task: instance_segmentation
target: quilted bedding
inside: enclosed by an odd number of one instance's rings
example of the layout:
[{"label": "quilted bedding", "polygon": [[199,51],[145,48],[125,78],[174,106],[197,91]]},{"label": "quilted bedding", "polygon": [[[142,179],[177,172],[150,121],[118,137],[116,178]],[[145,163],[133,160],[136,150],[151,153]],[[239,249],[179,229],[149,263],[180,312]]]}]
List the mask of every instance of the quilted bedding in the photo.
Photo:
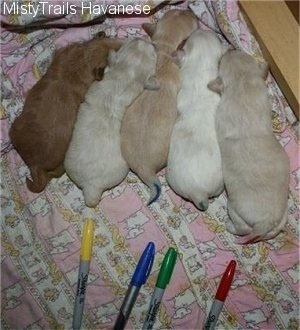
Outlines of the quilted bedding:
[{"label": "quilted bedding", "polygon": [[[146,284],[142,287],[127,324],[127,329],[141,329],[162,259],[168,248],[172,246],[178,250],[179,256],[171,281],[166,290],[154,329],[201,329],[208,313],[218,284],[226,266],[231,259],[237,260],[237,271],[230,291],[217,325],[217,329],[299,329],[299,256],[298,233],[300,174],[296,129],[297,121],[270,73],[267,82],[273,113],[273,124],[274,132],[288,154],[291,166],[288,223],[282,233],[273,240],[244,246],[234,243],[235,237],[226,231],[225,224],[227,218],[225,193],[215,199],[204,214],[175,194],[166,183],[164,169],[158,175],[164,189],[159,201],[149,207],[145,206],[149,196],[148,188],[131,172],[121,184],[105,193],[96,210],[85,207],[82,193],[66,175],[52,180],[43,193],[33,194],[26,188],[25,179],[29,171],[11,144],[8,134],[10,125],[22,110],[26,93],[46,71],[55,50],[70,43],[89,39],[98,31],[105,31],[107,35],[130,38],[142,35],[141,23],[156,20],[176,5],[169,4],[150,17],[122,17],[106,19],[104,23],[93,27],[63,30],[55,29],[37,31],[29,34],[15,34],[2,29],[1,34],[1,213],[1,329],[66,329],[71,327],[78,268],[81,235],[85,219],[93,218],[96,226],[93,251],[82,328],[91,329],[111,329],[116,318],[138,258],[148,242],[153,241],[156,246],[156,255],[151,274]],[[175,7],[184,8],[190,7],[197,16],[201,27],[215,31],[223,40],[260,58],[261,52],[257,43],[249,31],[235,1],[197,1],[184,1]],[[25,23],[33,20],[32,15],[18,15],[12,12],[1,19],[14,23]],[[87,11],[76,15],[69,14],[63,21],[77,22],[91,20],[95,14]],[[94,4],[107,4],[113,1],[90,1]],[[79,6],[80,2],[68,1]]]}]

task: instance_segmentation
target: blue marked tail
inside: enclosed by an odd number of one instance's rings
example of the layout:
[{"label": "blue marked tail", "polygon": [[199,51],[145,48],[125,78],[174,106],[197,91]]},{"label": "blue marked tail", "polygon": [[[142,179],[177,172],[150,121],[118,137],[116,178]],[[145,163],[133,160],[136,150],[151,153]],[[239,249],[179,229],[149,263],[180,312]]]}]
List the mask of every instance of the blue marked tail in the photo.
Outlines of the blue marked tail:
[{"label": "blue marked tail", "polygon": [[151,190],[151,193],[150,198],[147,204],[147,206],[151,205],[154,201],[155,203],[159,197],[161,193],[162,189],[160,181],[156,178],[156,180],[148,185]]}]

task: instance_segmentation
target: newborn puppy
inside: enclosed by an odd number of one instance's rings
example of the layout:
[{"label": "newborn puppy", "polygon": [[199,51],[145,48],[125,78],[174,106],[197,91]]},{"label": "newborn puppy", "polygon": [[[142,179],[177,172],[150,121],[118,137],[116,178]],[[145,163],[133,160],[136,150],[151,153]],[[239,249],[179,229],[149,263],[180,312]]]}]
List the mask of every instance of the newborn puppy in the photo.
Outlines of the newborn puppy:
[{"label": "newborn puppy", "polygon": [[122,46],[117,53],[111,52],[109,56],[109,66],[102,81],[93,83],[86,95],[85,102],[81,104],[71,141],[65,160],[65,168],[68,175],[83,191],[86,206],[95,207],[98,203],[104,190],[114,187],[125,178],[129,170],[127,165],[121,154],[120,143],[120,131],[121,123],[125,110],[143,90],[143,88],[158,88],[158,84],[154,77],[157,56],[153,45],[142,39],[135,39]]},{"label": "newborn puppy", "polygon": [[148,205],[155,201],[159,196],[161,189],[160,183],[155,173],[166,166],[171,134],[177,115],[177,102],[176,98],[180,86],[179,69],[172,59],[173,52],[177,50],[178,46],[197,28],[197,20],[190,11],[170,10],[155,24],[146,23],[142,26],[149,35],[156,47],[158,57],[156,71],[156,75],[160,83],[160,89],[155,91],[144,91],[137,99],[127,110],[124,117],[121,130],[121,148],[123,156],[129,166],[152,191]]},{"label": "newborn puppy", "polygon": [[232,233],[238,235],[246,235],[236,241],[241,244],[251,243],[275,237],[285,225],[287,221],[289,175],[289,160],[284,150],[279,143],[272,132],[271,111],[267,90],[264,82],[267,72],[267,67],[265,63],[258,63],[249,55],[241,51],[236,50],[227,52],[222,58],[219,71],[219,77],[208,85],[211,89],[221,94],[221,99],[216,116],[216,128],[222,159],[223,172],[225,187],[228,193],[228,213],[231,220],[226,227]]},{"label": "newborn puppy", "polygon": [[188,39],[182,51],[178,51],[177,55],[180,66],[181,87],[177,99],[179,115],[172,132],[167,169],[167,181],[176,193],[189,200],[193,201],[196,207],[203,211],[207,209],[209,204],[208,198],[219,195],[224,188],[221,163],[221,157],[215,129],[215,115],[220,97],[208,89],[207,84],[218,75],[218,65],[222,55],[229,48],[222,45],[216,35],[209,31],[196,30]]},{"label": "newborn puppy", "polygon": [[12,143],[31,171],[32,182],[27,178],[27,186],[33,192],[41,192],[45,187],[51,178],[60,176],[64,173],[63,162],[71,137],[79,106],[84,99],[85,94],[92,82],[96,79],[101,79],[106,66],[109,49],[119,49],[122,41],[105,38],[101,36],[80,44],[70,45],[56,53],[52,63],[46,73],[29,92],[25,101],[24,108],[21,114],[14,122],[10,130],[10,136]]}]

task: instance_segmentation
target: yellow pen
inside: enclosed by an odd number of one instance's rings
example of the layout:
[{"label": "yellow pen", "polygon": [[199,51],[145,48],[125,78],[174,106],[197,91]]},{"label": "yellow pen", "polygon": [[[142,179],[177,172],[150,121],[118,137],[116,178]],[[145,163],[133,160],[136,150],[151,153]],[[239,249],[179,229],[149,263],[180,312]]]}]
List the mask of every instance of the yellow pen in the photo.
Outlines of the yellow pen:
[{"label": "yellow pen", "polygon": [[77,289],[75,302],[72,327],[74,329],[80,329],[83,311],[84,305],[86,287],[88,279],[89,270],[90,262],[92,254],[93,238],[94,232],[94,223],[92,219],[87,219],[85,221],[81,246],[80,259],[79,271],[78,276]]}]

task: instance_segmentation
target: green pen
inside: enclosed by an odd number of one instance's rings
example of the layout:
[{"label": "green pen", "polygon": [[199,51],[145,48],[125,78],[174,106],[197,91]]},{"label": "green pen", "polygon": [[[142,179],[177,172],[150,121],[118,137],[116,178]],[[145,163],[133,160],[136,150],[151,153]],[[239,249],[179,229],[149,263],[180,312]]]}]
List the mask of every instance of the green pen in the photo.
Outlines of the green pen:
[{"label": "green pen", "polygon": [[171,247],[168,250],[163,260],[158,276],[154,292],[153,293],[147,313],[146,319],[143,325],[143,330],[152,329],[155,322],[156,316],[158,312],[161,301],[166,287],[170,281],[175,264],[176,263],[177,253],[175,249]]}]

